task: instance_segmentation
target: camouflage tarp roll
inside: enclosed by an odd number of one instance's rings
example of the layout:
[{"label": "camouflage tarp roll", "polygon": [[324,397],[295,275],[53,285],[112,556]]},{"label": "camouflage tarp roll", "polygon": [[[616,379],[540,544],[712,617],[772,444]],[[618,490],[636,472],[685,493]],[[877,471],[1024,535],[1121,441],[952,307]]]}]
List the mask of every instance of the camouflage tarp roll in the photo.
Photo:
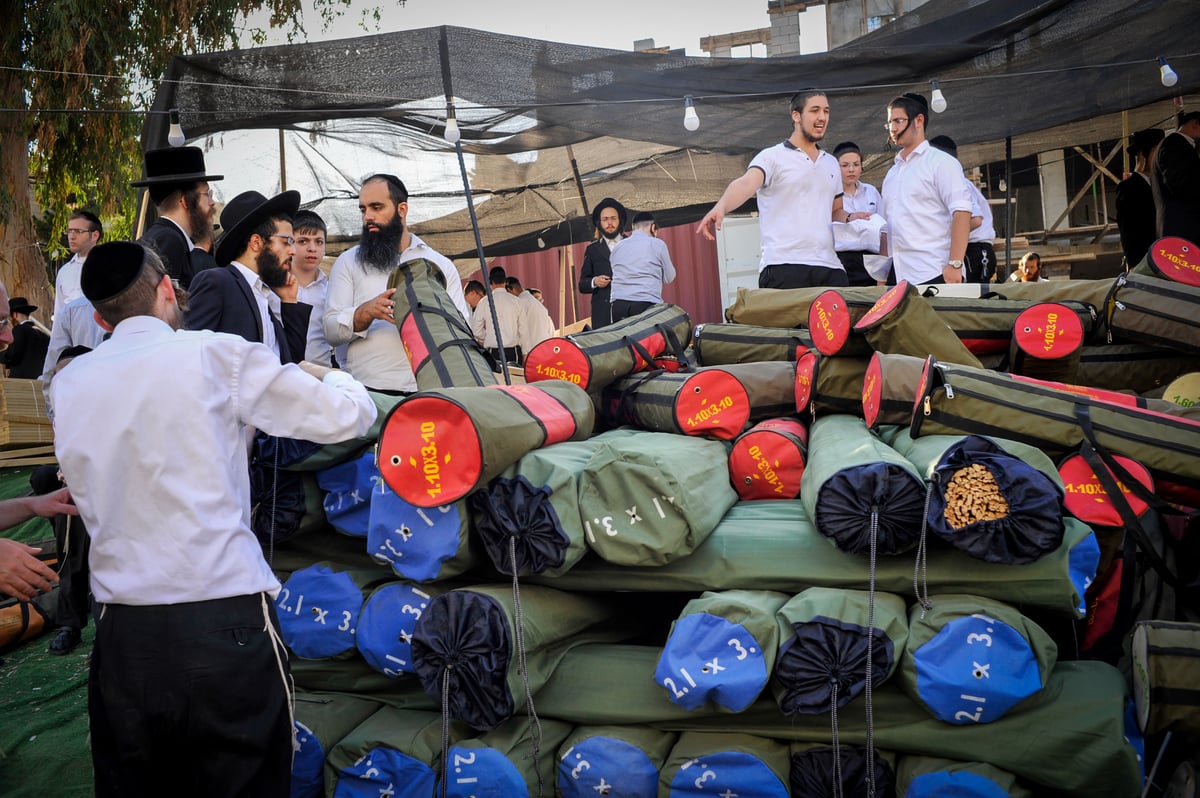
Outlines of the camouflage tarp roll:
[{"label": "camouflage tarp roll", "polygon": [[674,798],[700,798],[704,796],[730,794],[748,798],[788,798],[789,753],[787,744],[763,737],[727,732],[686,732],[680,736],[660,773],[659,795]]},{"label": "camouflage tarp roll", "polygon": [[372,493],[366,552],[376,561],[390,566],[395,574],[411,581],[425,582],[448,578],[466,572],[478,559],[471,544],[469,516],[465,499],[433,507],[418,506],[405,500],[380,479]]},{"label": "camouflage tarp roll", "polygon": [[564,798],[594,798],[598,795],[611,795],[626,798],[657,798],[658,775],[678,738],[676,734],[641,726],[579,726],[569,735],[560,748],[557,782],[558,793]]},{"label": "camouflage tarp roll", "polygon": [[1032,562],[1061,546],[1064,530],[1062,505],[1064,494],[1062,481],[1052,461],[1038,449],[1018,442],[975,436],[926,436],[914,439],[905,430],[891,444],[927,477],[932,487],[927,518],[929,529],[937,536],[970,555],[989,562],[1019,564]]},{"label": "camouflage tarp roll", "polygon": [[574,334],[564,338],[550,338],[540,343],[527,353],[524,372],[526,380],[531,383],[549,380],[565,380],[590,392],[598,392],[615,380],[653,366],[653,360],[661,355],[682,355],[690,337],[691,323],[686,311],[676,305],[658,304],[639,314],[601,328]]},{"label": "camouflage tarp roll", "polygon": [[322,445],[308,453],[302,459],[279,466],[284,470],[307,471],[317,471],[356,459],[369,449],[377,440],[385,418],[390,411],[401,401],[403,397],[368,390],[367,394],[376,406],[377,412],[376,420],[364,436],[339,443]]},{"label": "camouflage tarp roll", "polygon": [[902,280],[878,299],[874,307],[853,326],[852,331],[864,335],[874,350],[888,354],[904,354],[921,357],[933,355],[942,361],[980,367],[979,361],[920,295],[915,287]]},{"label": "camouflage tarp roll", "polygon": [[711,366],[764,361],[794,361],[813,344],[808,330],[770,327],[726,323],[697,325],[693,333],[693,349],[698,365]]},{"label": "camouflage tarp roll", "polygon": [[765,687],[774,668],[780,633],[775,616],[788,600],[786,593],[735,590],[705,593],[685,606],[681,615],[673,624],[654,673],[654,680],[666,690],[670,700],[687,709],[696,709],[708,703],[732,712],[742,711],[756,700]]},{"label": "camouflage tarp roll", "polygon": [[[707,540],[690,555],[656,568],[625,568],[586,558],[563,576],[536,580],[575,591],[649,591],[653,592],[758,589],[796,593],[810,587],[863,588],[870,578],[868,558],[843,553],[817,532],[800,501],[750,501],[733,506]],[[1018,566],[984,563],[950,547],[930,547],[927,558],[927,581],[931,590],[944,593],[959,592],[978,593],[1024,606],[1034,606],[1080,618],[1086,584],[1094,577],[1100,551],[1092,530],[1074,518],[1067,518],[1063,546],[1034,563]],[[906,595],[913,589],[913,563],[910,557],[879,557],[875,567],[876,589]]]},{"label": "camouflage tarp roll", "polygon": [[[737,324],[795,328],[808,326],[809,310],[813,301],[829,289],[822,287],[793,289],[738,288],[735,303],[725,310],[725,320]],[[886,290],[882,287],[843,288],[844,295],[868,299],[872,303]]]},{"label": "camouflage tarp roll", "polygon": [[435,795],[450,798],[524,798],[550,794],[556,768],[557,751],[573,728],[573,724],[541,718],[535,725],[529,718],[517,717],[476,738],[462,740],[448,749],[446,759]]},{"label": "camouflage tarp roll", "polygon": [[631,434],[605,434],[579,475],[578,519],[571,522],[582,527],[587,546],[608,563],[631,566],[658,566],[686,556],[703,543],[738,497],[729,484],[728,445],[717,441],[663,433],[638,432]]},{"label": "camouflage tarp roll", "polygon": [[1032,793],[1022,785],[1013,774],[982,762],[964,762],[920,756],[902,756],[897,763],[896,784],[896,798],[923,798],[927,796],[950,795],[966,798],[1000,798],[1005,795],[1014,798],[1032,798]]},{"label": "camouflage tarp roll", "polygon": [[348,656],[355,652],[355,632],[364,601],[364,593],[394,578],[386,570],[368,565],[351,570],[343,570],[328,563],[319,563],[293,572],[283,585],[275,601],[283,640],[299,658],[320,659]]},{"label": "camouflage tarp roll", "polygon": [[992,723],[1025,702],[1037,703],[1057,660],[1057,646],[1041,627],[1005,603],[963,594],[930,596],[931,610],[915,605],[909,618],[909,638],[898,680],[903,690],[939,720],[955,725]]},{"label": "camouflage tarp roll", "polygon": [[412,661],[411,644],[417,621],[427,607],[433,596],[444,591],[431,587],[421,588],[408,583],[394,582],[377,587],[367,598],[363,605],[356,629],[356,645],[363,658],[371,667],[389,677],[396,678],[402,675],[416,673]]},{"label": "camouflage tarp roll", "polygon": [[491,480],[531,450],[566,440],[584,440],[592,434],[596,412],[588,394],[569,382],[550,380],[538,384],[456,388],[418,392],[397,405],[385,420],[378,442],[378,462],[383,479],[400,497],[420,507],[436,507],[457,500]]},{"label": "camouflage tarp roll", "polygon": [[[432,796],[436,781],[436,772],[441,767],[442,721],[440,713],[384,707],[360,724],[333,747],[328,756],[328,765],[335,774],[336,785],[333,794],[339,798],[355,798],[359,796],[406,795]],[[464,723],[450,722],[448,740],[452,744],[471,735],[470,729]]]},{"label": "camouflage tarp roll", "polygon": [[906,426],[911,424],[917,393],[925,363],[925,359],[906,355],[874,353],[868,365],[862,384],[862,415],[868,426],[900,424]]},{"label": "camouflage tarp roll", "polygon": [[380,703],[364,698],[330,694],[296,693],[294,704],[295,751],[292,762],[290,798],[322,798],[326,795],[325,774],[325,758],[333,746],[380,708]]},{"label": "camouflage tarp roll", "polygon": [[1192,286],[1200,286],[1200,247],[1184,238],[1176,237],[1163,237],[1154,242],[1141,262],[1132,269],[1133,273],[1170,280]]},{"label": "camouflage tarp roll", "polygon": [[919,537],[921,519],[924,511],[925,489],[922,479],[909,461],[870,433],[861,419],[842,415],[830,415],[815,421],[809,429],[809,462],[802,478],[801,500],[819,532],[833,541],[841,551],[856,554],[872,551],[872,533],[876,535],[874,544],[879,554],[896,554],[915,545]]},{"label": "camouflage tarp roll", "polygon": [[[891,796],[895,778],[895,759],[893,755],[875,750],[873,759],[863,747],[841,744],[837,749],[839,762],[835,763],[835,750],[831,745],[795,743],[791,744],[791,762],[789,781],[793,796],[826,796],[839,794],[847,798],[869,798],[876,795]],[[874,785],[869,785],[869,764],[873,762]],[[835,775],[841,773],[840,790],[835,788]]]},{"label": "camouflage tarp roll", "polygon": [[771,687],[784,715],[807,714],[826,714],[849,703],[866,689],[868,661],[871,667],[870,685],[875,689],[890,678],[899,665],[908,635],[905,601],[898,596],[886,593],[874,593],[874,607],[867,591],[821,588],[809,588],[788,601],[777,613],[780,647]]},{"label": "camouflage tarp roll", "polygon": [[1014,322],[1009,371],[1031,377],[1066,382],[1076,382],[1078,368],[1084,337],[1084,330],[1077,317],[1066,306],[1056,303],[1039,303],[1023,311]]},{"label": "camouflage tarp roll", "polygon": [[1075,381],[1078,385],[1144,394],[1155,389],[1160,389],[1178,377],[1197,369],[1195,356],[1175,351],[1138,344],[1110,344],[1083,347]]},{"label": "camouflage tarp roll", "polygon": [[444,275],[439,267],[424,259],[416,259],[397,266],[388,279],[388,288],[394,288],[394,319],[419,390],[428,390],[440,388],[495,385],[497,381],[492,364],[446,290]]},{"label": "camouflage tarp roll", "polygon": [[796,365],[797,380],[796,401],[796,410],[803,415],[807,410],[808,418],[814,419],[831,414],[861,416],[863,412],[863,397],[864,382],[870,361],[864,357],[830,357],[811,350],[800,358]]},{"label": "camouflage tarp roll", "polygon": [[796,418],[777,418],[760,422],[735,440],[729,455],[729,475],[731,483],[741,500],[764,499],[793,499],[798,497],[807,454],[807,427]]},{"label": "camouflage tarp roll", "polygon": [[1200,315],[1200,287],[1134,273],[1123,273],[1116,278],[1106,309],[1108,330],[1112,341],[1140,343],[1200,355],[1200,324],[1196,323]]},{"label": "camouflage tarp roll", "polygon": [[528,679],[528,690],[535,693],[546,680],[567,648],[593,633],[609,638],[611,630],[594,631],[619,612],[613,602],[536,586],[522,586],[519,606],[511,585],[486,585],[449,591],[434,598],[417,623],[412,649],[416,672],[429,696],[448,702],[450,715],[484,731],[494,728],[525,706],[527,693],[524,677]]}]

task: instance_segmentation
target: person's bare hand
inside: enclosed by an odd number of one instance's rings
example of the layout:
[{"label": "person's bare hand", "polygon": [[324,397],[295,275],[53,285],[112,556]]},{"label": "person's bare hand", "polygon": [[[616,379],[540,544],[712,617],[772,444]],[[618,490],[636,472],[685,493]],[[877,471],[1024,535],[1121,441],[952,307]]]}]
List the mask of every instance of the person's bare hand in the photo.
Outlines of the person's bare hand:
[{"label": "person's bare hand", "polygon": [[299,284],[289,270],[287,273],[284,285],[272,288],[283,303],[294,303],[298,301],[298,296]]},{"label": "person's bare hand", "polygon": [[78,509],[72,502],[69,488],[64,487],[43,495],[30,497],[29,506],[36,515],[46,518],[52,518],[58,514],[78,515]]},{"label": "person's bare hand", "polygon": [[596,287],[608,287],[612,281],[610,276],[604,275],[600,275],[595,277],[593,282]]},{"label": "person's bare hand", "polygon": [[714,206],[702,219],[699,223],[695,233],[702,234],[710,241],[715,241],[715,236],[713,230],[719,231],[722,227],[724,212]]},{"label": "person's bare hand", "polygon": [[40,592],[49,590],[59,581],[55,571],[36,557],[41,550],[8,538],[0,538],[0,591],[24,600],[31,600]]},{"label": "person's bare hand", "polygon": [[394,322],[394,310],[395,304],[393,299],[396,289],[387,289],[387,290],[358,306],[355,311],[354,318],[354,329],[359,332],[369,326],[372,321],[377,319]]},{"label": "person's bare hand", "polygon": [[311,361],[304,360],[297,364],[304,371],[319,380],[322,380],[326,374],[330,373],[333,369]]}]

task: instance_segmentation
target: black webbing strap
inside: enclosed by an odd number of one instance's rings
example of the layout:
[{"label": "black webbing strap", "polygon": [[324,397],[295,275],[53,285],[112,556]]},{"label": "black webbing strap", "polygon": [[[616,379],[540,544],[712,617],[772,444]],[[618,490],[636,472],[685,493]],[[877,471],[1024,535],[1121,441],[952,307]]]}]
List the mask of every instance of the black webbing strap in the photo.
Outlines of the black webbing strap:
[{"label": "black webbing strap", "polygon": [[684,348],[672,329],[663,323],[659,323],[654,326],[663,335],[664,339],[671,348],[680,365],[680,371],[692,371],[693,369],[686,356],[685,348]]}]

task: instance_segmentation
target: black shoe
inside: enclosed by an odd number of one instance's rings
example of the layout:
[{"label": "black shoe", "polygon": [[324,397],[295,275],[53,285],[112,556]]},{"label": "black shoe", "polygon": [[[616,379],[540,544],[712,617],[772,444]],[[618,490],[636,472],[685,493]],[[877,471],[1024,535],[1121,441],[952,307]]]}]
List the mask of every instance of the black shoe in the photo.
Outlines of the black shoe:
[{"label": "black shoe", "polygon": [[47,650],[50,655],[66,655],[72,652],[81,642],[81,633],[79,629],[64,626],[59,628],[50,643]]}]

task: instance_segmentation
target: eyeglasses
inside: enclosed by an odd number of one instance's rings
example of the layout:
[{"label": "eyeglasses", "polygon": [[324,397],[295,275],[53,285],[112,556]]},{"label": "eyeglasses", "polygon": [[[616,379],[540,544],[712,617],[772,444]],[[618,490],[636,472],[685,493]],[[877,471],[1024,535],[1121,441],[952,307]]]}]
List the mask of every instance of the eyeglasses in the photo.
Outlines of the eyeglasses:
[{"label": "eyeglasses", "polygon": [[273,234],[267,237],[270,238],[277,238],[282,240],[289,246],[293,246],[295,243],[295,238],[291,236],[287,236],[279,234]]},{"label": "eyeglasses", "polygon": [[196,192],[198,197],[207,197],[210,201],[215,203],[214,193],[210,190],[211,191]]},{"label": "eyeglasses", "polygon": [[69,235],[85,235],[89,234],[94,231],[87,229],[67,228],[66,233]]},{"label": "eyeglasses", "polygon": [[885,129],[890,129],[894,127],[898,127],[907,123],[908,123],[909,119],[907,118],[895,118],[888,121],[885,125]]}]

